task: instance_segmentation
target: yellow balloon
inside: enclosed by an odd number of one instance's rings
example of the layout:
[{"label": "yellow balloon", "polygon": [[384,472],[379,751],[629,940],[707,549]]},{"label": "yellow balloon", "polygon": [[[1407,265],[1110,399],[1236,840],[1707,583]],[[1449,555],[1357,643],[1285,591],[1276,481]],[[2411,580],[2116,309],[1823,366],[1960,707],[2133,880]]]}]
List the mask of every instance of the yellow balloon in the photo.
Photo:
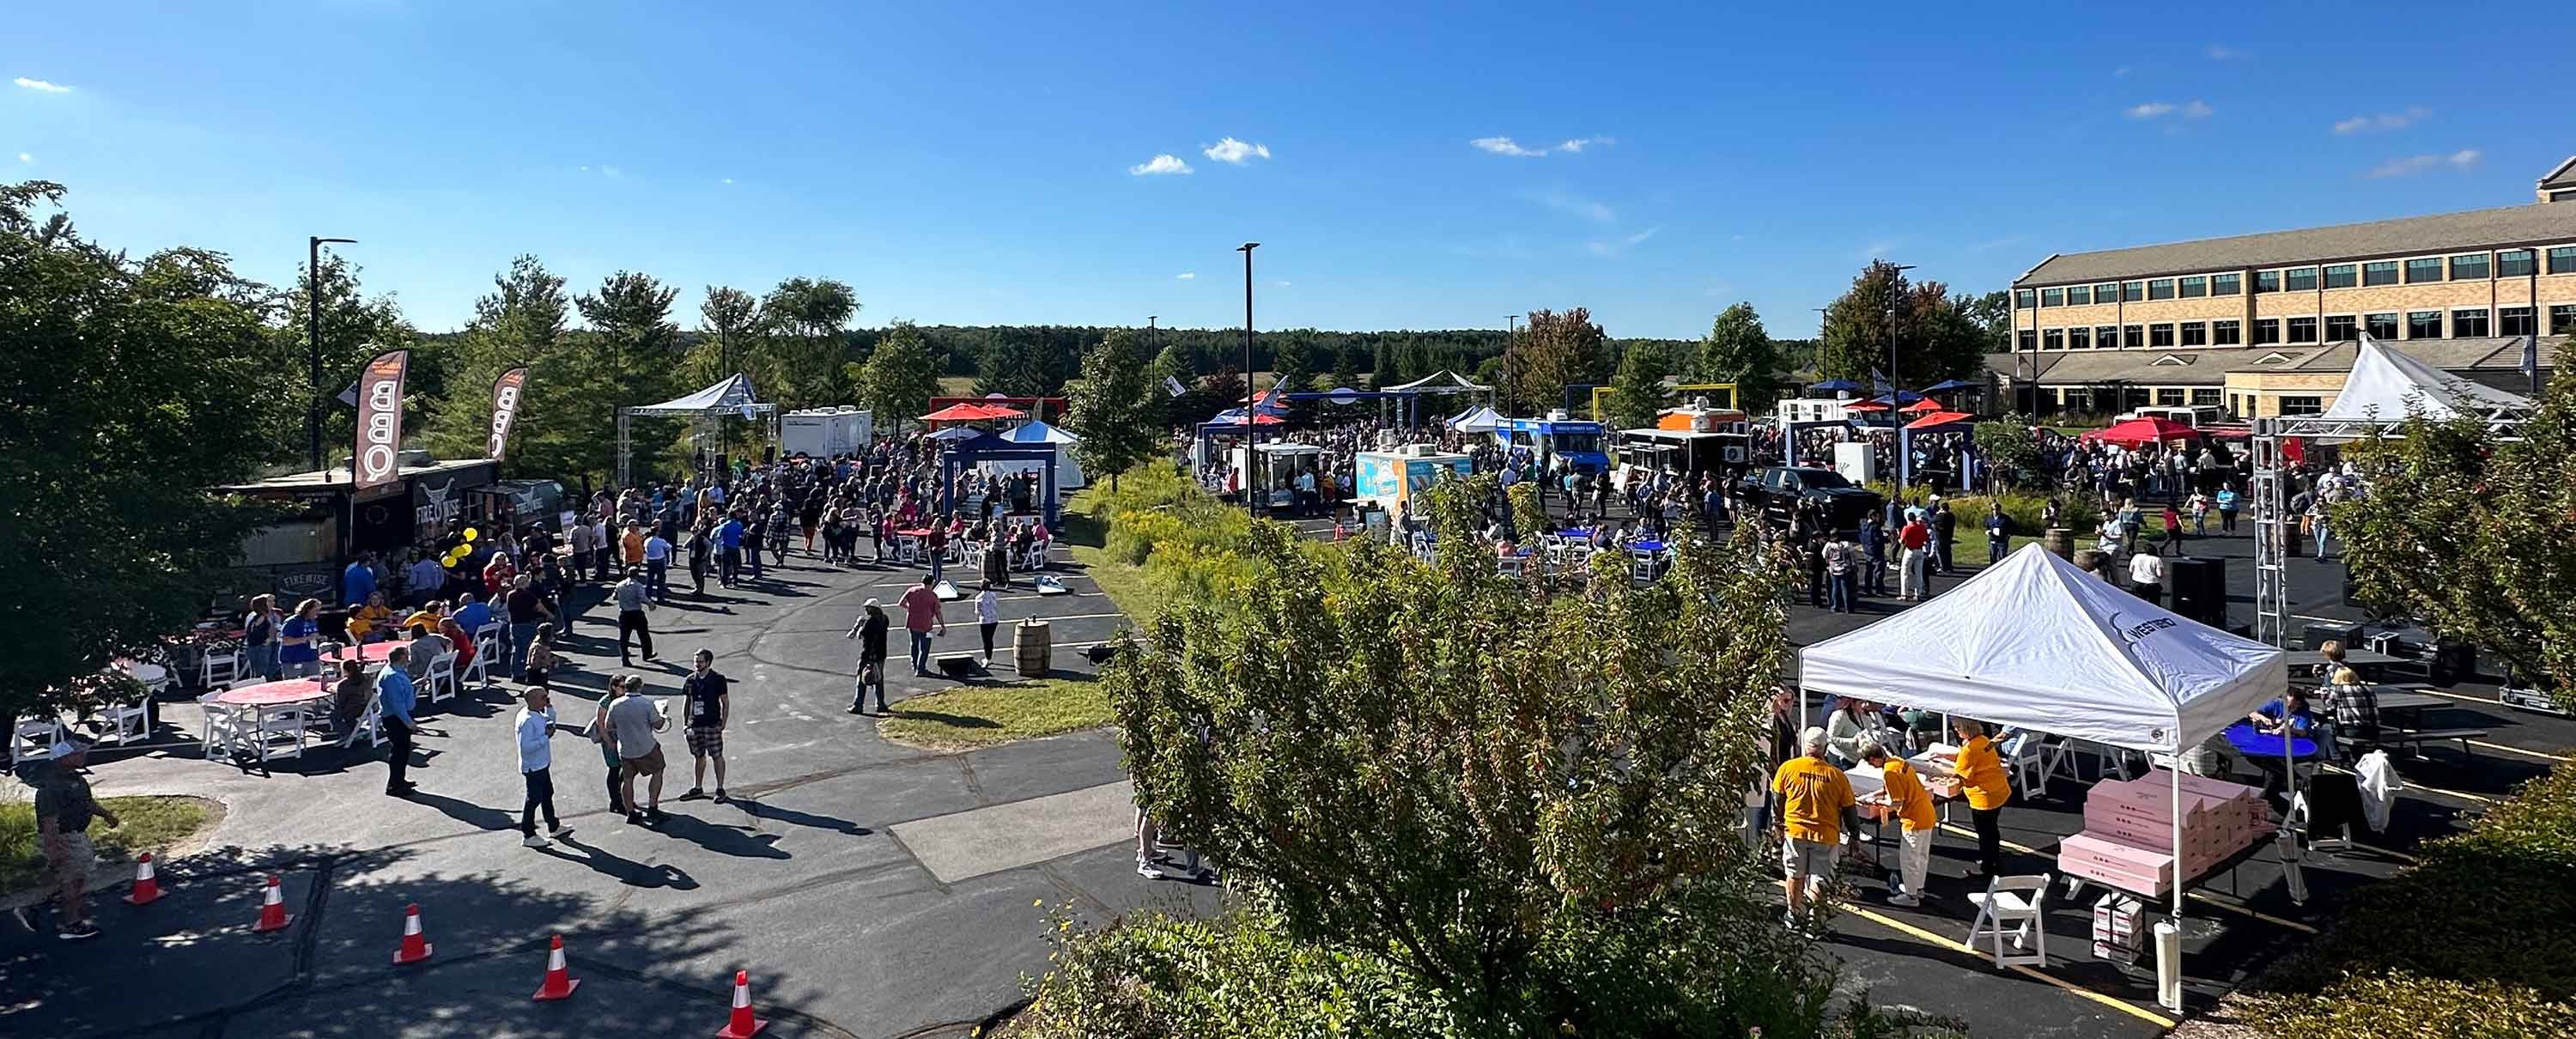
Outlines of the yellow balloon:
[{"label": "yellow balloon", "polygon": [[468,542],[472,542],[478,539],[479,535],[478,529],[470,527],[463,530],[463,537]]}]

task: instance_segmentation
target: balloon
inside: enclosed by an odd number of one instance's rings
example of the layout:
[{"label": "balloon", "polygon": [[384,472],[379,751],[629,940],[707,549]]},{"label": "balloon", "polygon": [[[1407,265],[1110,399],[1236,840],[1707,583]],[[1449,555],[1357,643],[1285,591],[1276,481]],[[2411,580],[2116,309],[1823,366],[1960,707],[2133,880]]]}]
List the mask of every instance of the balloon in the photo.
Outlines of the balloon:
[{"label": "balloon", "polygon": [[468,527],[463,532],[464,539],[468,542],[472,542],[478,539],[480,531],[476,528]]}]

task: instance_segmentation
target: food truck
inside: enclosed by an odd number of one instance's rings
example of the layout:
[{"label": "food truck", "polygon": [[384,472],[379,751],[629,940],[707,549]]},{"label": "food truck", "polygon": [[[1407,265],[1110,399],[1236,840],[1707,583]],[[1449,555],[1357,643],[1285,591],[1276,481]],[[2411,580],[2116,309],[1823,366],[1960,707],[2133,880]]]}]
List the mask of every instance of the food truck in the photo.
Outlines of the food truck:
[{"label": "food truck", "polygon": [[1316,504],[1313,499],[1303,502],[1298,501],[1299,478],[1313,473],[1318,493],[1322,492],[1322,447],[1292,442],[1268,442],[1249,446],[1250,457],[1259,461],[1248,464],[1247,447],[1239,444],[1230,450],[1229,458],[1236,471],[1242,474],[1247,492],[1262,495],[1258,500],[1273,511],[1308,508]]},{"label": "food truck", "polygon": [[1620,431],[1617,446],[1621,469],[1673,473],[1688,476],[1714,471],[1732,479],[1749,463],[1749,415],[1739,410],[1688,406],[1660,411],[1654,427]]},{"label": "food truck", "polygon": [[1600,473],[1609,470],[1609,460],[1604,448],[1604,427],[1600,422],[1567,419],[1565,410],[1552,410],[1546,418],[1508,419],[1497,425],[1493,434],[1497,442],[1508,452],[1516,448],[1530,451],[1545,469],[1553,470],[1561,458],[1572,471],[1583,473]]},{"label": "food truck", "polygon": [[1355,455],[1354,498],[1356,502],[1399,512],[1410,501],[1431,487],[1446,473],[1463,479],[1473,473],[1472,463],[1468,455],[1440,452],[1434,444],[1414,444],[1392,451],[1361,451]]}]

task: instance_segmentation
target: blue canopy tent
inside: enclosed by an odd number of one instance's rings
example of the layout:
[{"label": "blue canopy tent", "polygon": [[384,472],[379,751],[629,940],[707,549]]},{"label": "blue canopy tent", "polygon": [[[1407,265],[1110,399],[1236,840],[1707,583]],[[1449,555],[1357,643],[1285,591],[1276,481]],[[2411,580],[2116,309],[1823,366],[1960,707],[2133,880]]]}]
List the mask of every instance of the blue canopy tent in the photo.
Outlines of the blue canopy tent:
[{"label": "blue canopy tent", "polygon": [[1835,379],[1809,384],[1807,388],[1810,391],[1839,392],[1860,392],[1863,387],[1858,383],[1851,380],[1841,379]]},{"label": "blue canopy tent", "polygon": [[1952,392],[1962,390],[1982,389],[1981,384],[1965,380],[1955,379],[1949,379],[1924,388],[1921,392],[1928,393]]},{"label": "blue canopy tent", "polygon": [[[941,452],[938,516],[944,517],[954,512],[956,505],[955,484],[959,471],[989,461],[1029,461],[1043,463],[1040,505],[1042,522],[1050,532],[1059,531],[1057,463],[1055,446],[1048,443],[1018,443],[989,432],[978,431],[974,437],[947,441]],[[931,578],[935,585],[942,577],[943,561],[935,556],[932,561]]]}]

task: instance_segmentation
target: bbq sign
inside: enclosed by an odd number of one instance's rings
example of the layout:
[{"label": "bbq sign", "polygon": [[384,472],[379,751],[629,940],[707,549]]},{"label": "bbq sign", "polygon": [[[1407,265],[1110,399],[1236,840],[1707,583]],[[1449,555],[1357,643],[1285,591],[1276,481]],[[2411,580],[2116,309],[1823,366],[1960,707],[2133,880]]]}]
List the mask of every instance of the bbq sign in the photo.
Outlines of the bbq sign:
[{"label": "bbq sign", "polygon": [[353,490],[360,491],[398,481],[403,418],[402,407],[408,350],[393,350],[377,356],[362,369],[357,386],[358,414],[354,434],[353,457]]},{"label": "bbq sign", "polygon": [[491,420],[487,448],[487,458],[498,460],[503,457],[511,427],[514,421],[527,375],[527,367],[518,367],[504,372],[496,379],[493,389]]}]

